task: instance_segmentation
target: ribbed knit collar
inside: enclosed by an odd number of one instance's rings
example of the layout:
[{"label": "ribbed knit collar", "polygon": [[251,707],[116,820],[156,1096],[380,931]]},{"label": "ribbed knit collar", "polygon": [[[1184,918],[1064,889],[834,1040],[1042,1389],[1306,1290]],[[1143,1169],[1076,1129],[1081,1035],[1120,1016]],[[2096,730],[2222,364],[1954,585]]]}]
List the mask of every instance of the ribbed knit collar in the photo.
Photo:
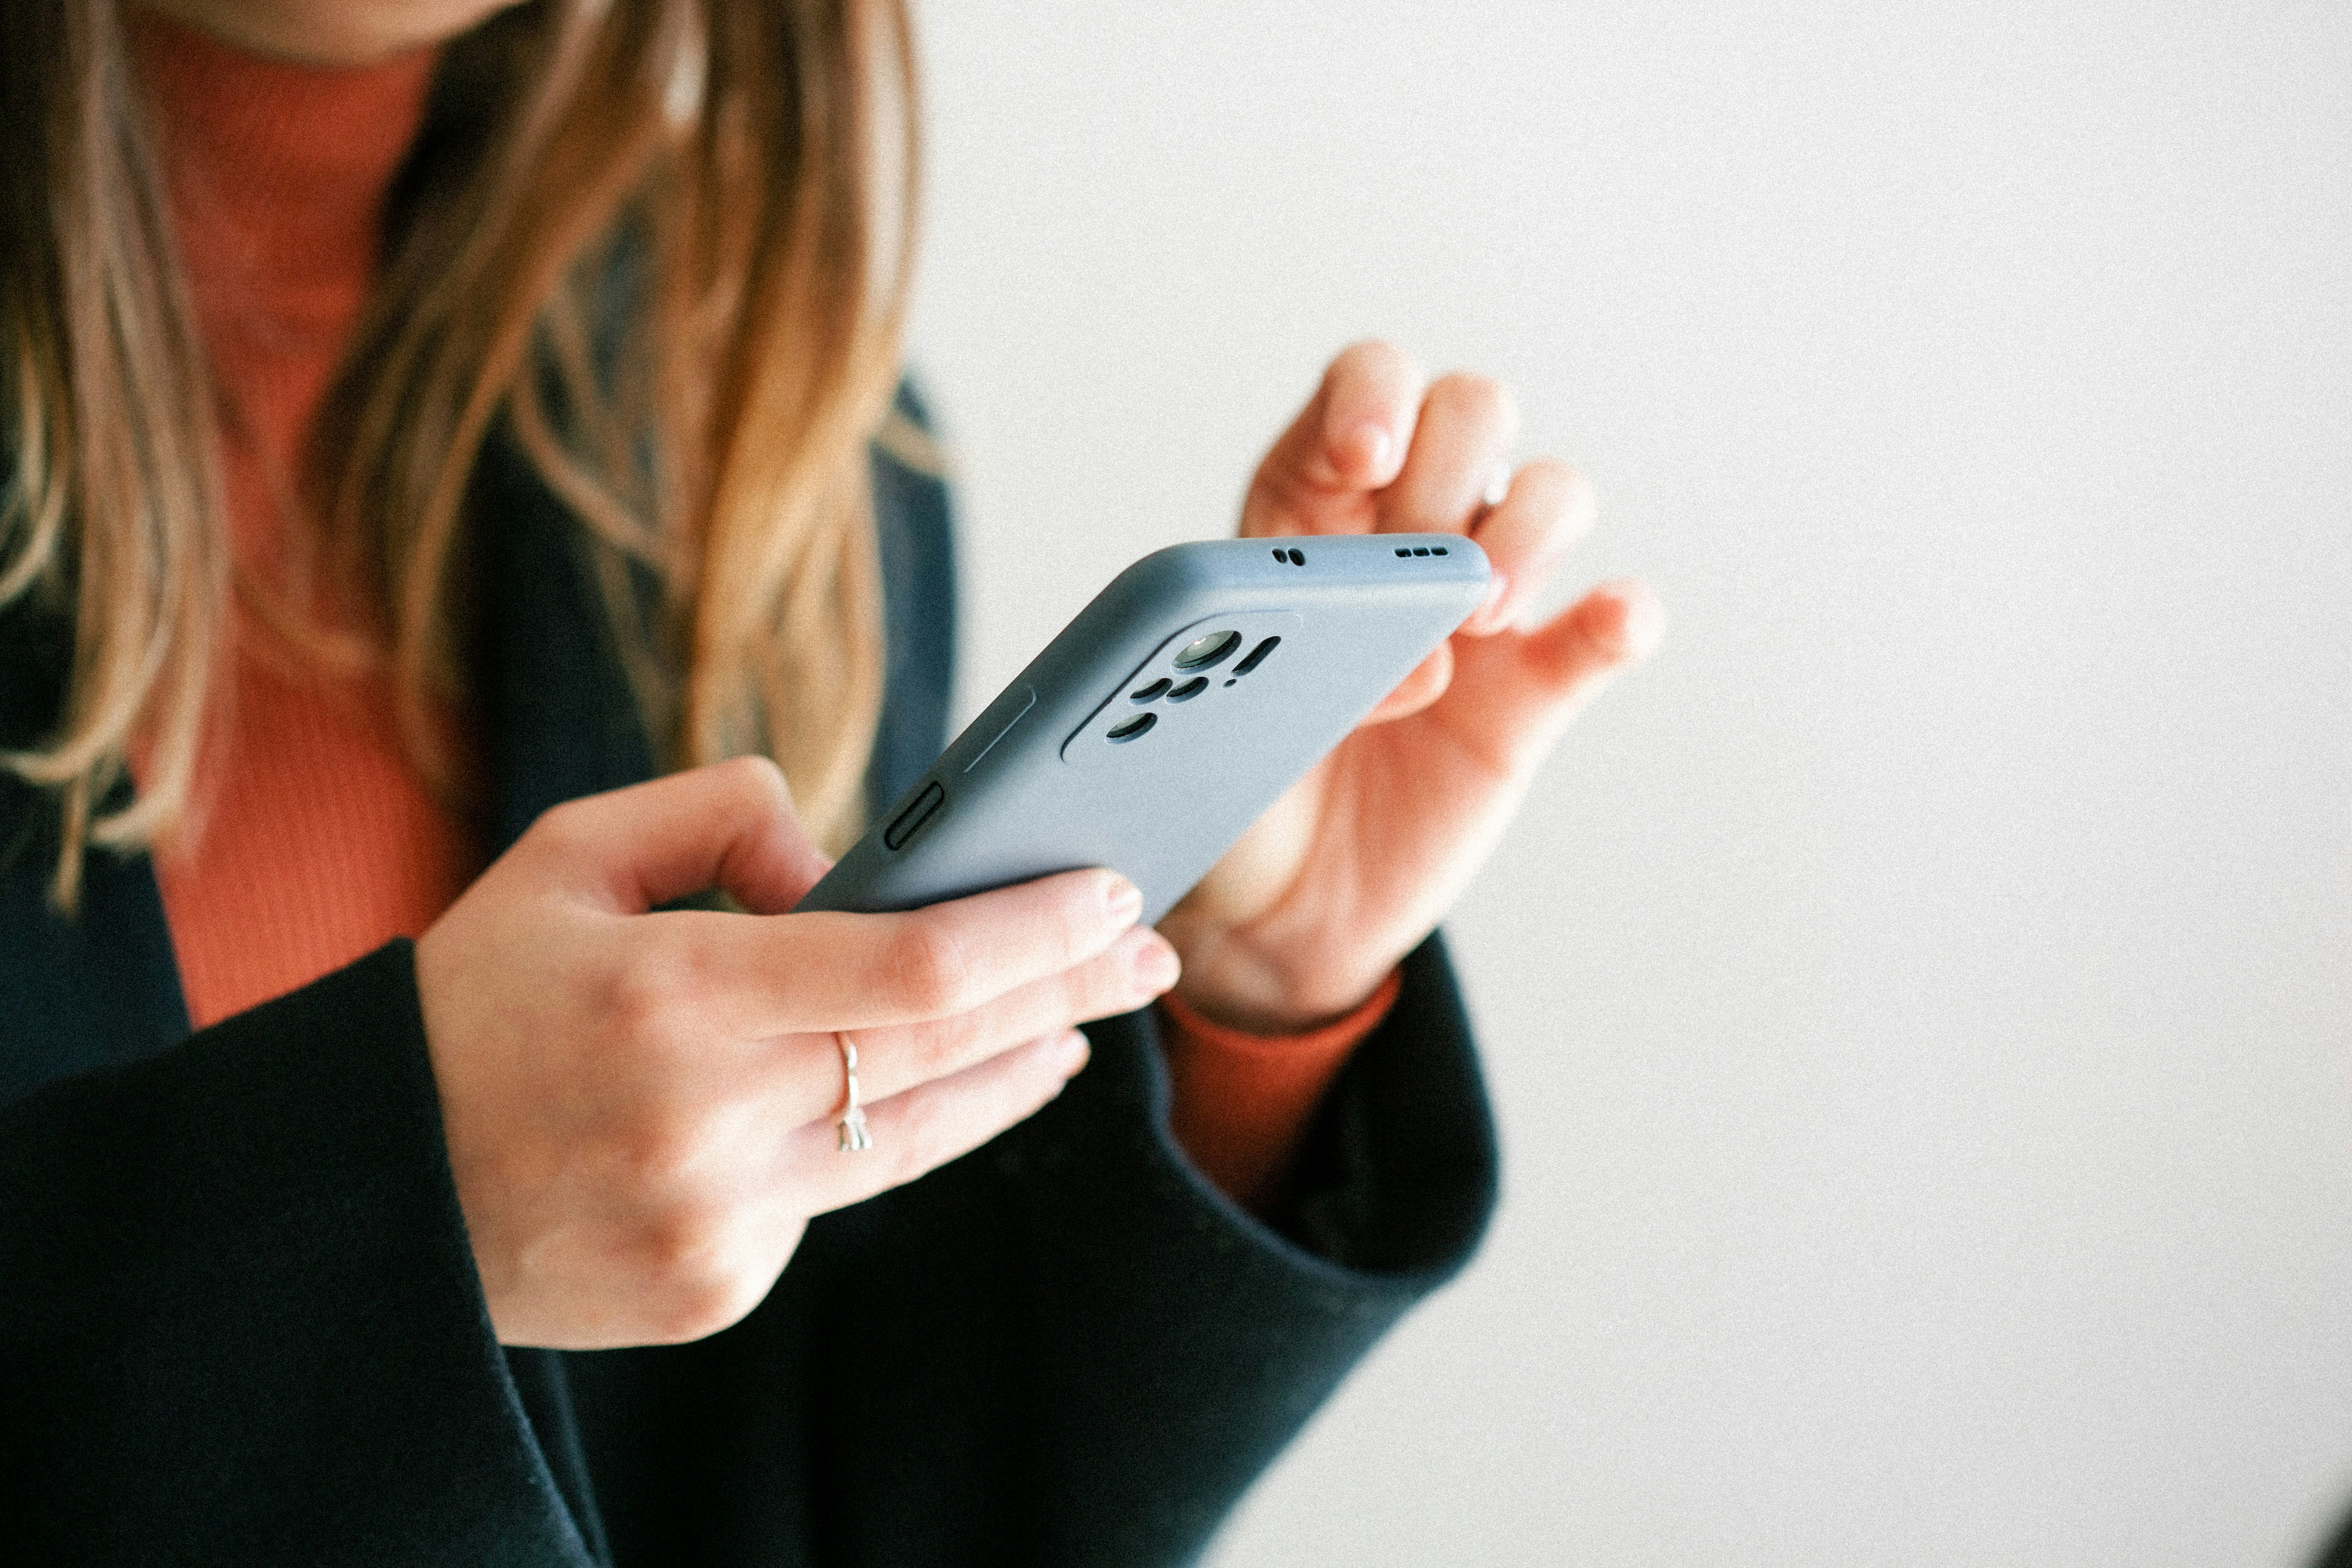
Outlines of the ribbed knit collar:
[{"label": "ribbed knit collar", "polygon": [[176,234],[205,338],[225,377],[236,383],[283,355],[333,358],[356,318],[380,260],[383,208],[389,186],[419,128],[437,51],[427,47],[354,68],[309,66],[263,58],[146,10],[131,11],[131,47],[149,104]]}]

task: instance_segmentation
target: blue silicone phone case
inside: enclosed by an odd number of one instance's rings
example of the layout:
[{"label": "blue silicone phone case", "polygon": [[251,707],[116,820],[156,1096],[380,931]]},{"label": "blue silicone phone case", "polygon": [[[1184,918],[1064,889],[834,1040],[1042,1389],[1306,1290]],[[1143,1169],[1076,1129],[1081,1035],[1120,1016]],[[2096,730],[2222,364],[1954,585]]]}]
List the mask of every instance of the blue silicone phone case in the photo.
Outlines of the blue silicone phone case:
[{"label": "blue silicone phone case", "polygon": [[801,910],[904,910],[1077,867],[1110,866],[1142,889],[1145,922],[1158,921],[1255,820],[1485,600],[1491,573],[1479,547],[1456,534],[1387,534],[1204,542],[1163,548],[1129,565],[980,714],[798,906]]}]

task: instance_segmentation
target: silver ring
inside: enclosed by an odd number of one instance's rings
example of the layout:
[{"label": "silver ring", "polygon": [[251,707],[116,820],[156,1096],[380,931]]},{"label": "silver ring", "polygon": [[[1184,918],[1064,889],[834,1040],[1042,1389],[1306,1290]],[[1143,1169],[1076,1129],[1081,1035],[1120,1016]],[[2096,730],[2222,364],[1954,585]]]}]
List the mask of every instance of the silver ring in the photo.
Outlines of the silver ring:
[{"label": "silver ring", "polygon": [[861,1101],[861,1089],[856,1071],[857,1055],[856,1047],[844,1033],[836,1031],[835,1037],[843,1060],[846,1082],[846,1102],[837,1122],[838,1136],[837,1151],[844,1152],[863,1152],[873,1145]]}]

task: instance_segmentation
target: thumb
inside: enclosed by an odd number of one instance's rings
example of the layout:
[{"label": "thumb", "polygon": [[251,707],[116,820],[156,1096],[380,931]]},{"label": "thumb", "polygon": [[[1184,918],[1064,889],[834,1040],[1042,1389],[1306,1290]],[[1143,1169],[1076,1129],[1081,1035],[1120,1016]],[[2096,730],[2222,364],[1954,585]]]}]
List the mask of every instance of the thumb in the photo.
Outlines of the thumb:
[{"label": "thumb", "polygon": [[[1412,442],[1425,379],[1416,363],[1401,349],[1381,341],[1365,341],[1350,346],[1335,358],[1306,407],[1278,438],[1255,473],[1244,508],[1243,533],[1246,535],[1325,531],[1318,505],[1339,503],[1386,486],[1397,477]],[[1331,530],[1344,526],[1344,520],[1333,518]]]},{"label": "thumb", "polygon": [[765,757],[740,758],[570,803],[549,813],[532,833],[562,858],[564,876],[581,882],[596,900],[622,912],[635,913],[716,887],[753,914],[789,911],[831,865],[800,824],[782,770]]}]

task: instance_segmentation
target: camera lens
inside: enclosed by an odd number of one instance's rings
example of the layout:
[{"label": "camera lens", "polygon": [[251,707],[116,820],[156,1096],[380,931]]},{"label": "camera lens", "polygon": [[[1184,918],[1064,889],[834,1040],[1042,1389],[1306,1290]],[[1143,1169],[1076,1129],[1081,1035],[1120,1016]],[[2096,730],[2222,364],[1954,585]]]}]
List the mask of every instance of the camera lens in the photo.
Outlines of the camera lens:
[{"label": "camera lens", "polygon": [[1196,670],[1211,668],[1230,655],[1240,645],[1241,636],[1237,631],[1224,630],[1208,634],[1192,641],[1176,655],[1172,664],[1180,670]]},{"label": "camera lens", "polygon": [[1235,678],[1246,675],[1258,667],[1275,649],[1282,640],[1278,635],[1265,639],[1232,671]]},{"label": "camera lens", "polygon": [[1138,738],[1153,727],[1157,721],[1157,714],[1148,710],[1131,716],[1110,727],[1106,732],[1107,738],[1113,742],[1124,742]]}]

